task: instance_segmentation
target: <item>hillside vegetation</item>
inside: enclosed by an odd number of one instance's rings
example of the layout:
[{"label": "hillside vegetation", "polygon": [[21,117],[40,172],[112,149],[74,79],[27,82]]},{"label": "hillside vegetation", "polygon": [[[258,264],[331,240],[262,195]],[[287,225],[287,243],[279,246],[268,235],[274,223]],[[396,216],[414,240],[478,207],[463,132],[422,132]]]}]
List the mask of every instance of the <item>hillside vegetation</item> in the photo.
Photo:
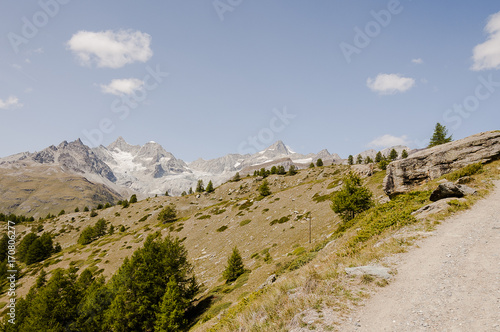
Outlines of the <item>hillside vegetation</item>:
[{"label": "hillside vegetation", "polygon": [[[270,194],[262,197],[259,188],[265,180],[260,177],[249,177],[217,187],[214,192],[188,195],[181,197],[156,197],[129,204],[118,205],[93,211],[66,213],[45,220],[21,223],[16,227],[20,239],[30,233],[51,234],[54,242],[61,245],[61,250],[43,261],[23,266],[18,295],[25,296],[43,272],[48,280],[62,270],[72,266],[75,279],[87,268],[96,280],[102,276],[107,283],[128,260],[137,249],[142,248],[147,236],[178,238],[187,253],[187,259],[193,266],[199,289],[188,312],[189,327],[195,331],[234,331],[240,328],[247,331],[287,331],[297,328],[335,330],[335,326],[349,310],[379,287],[385,286],[388,281],[367,275],[357,278],[346,276],[344,267],[372,264],[391,266],[385,257],[407,250],[414,240],[432,229],[435,224],[447,214],[466,208],[489,190],[489,180],[500,176],[499,161],[487,165],[479,172],[463,171],[456,176],[472,175],[471,185],[481,194],[450,204],[449,210],[425,219],[417,218],[411,213],[429,203],[430,190],[435,188],[439,179],[430,182],[410,193],[398,196],[387,203],[382,191],[382,182],[385,172],[377,169],[362,182],[373,194],[375,205],[347,221],[342,221],[330,208],[332,196],[342,187],[344,177],[357,166],[331,165],[300,170],[296,175],[271,175],[266,178]],[[222,275],[229,257],[236,246],[239,250],[246,270],[233,282],[226,282]],[[175,218],[170,217],[165,223],[157,219],[167,206],[175,206]],[[258,289],[272,273],[277,276],[277,282]],[[4,284],[1,307],[7,304],[6,288]],[[79,241],[85,229],[89,241]],[[94,232],[99,224],[99,236]]]}]

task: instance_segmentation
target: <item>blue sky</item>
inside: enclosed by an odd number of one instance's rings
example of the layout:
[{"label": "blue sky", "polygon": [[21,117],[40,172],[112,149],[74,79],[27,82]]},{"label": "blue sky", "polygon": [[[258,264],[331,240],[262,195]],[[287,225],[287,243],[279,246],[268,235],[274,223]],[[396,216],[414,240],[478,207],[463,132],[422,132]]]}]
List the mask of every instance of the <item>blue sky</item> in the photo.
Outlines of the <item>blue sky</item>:
[{"label": "blue sky", "polygon": [[346,157],[369,148],[380,149],[392,144],[404,143],[414,148],[425,146],[436,122],[446,125],[456,139],[487,130],[499,129],[500,115],[500,13],[499,1],[481,1],[481,6],[472,1],[408,1],[259,0],[173,1],[81,1],[57,0],[23,1],[5,0],[0,7],[0,157],[20,152],[40,150],[50,145],[81,138],[86,143],[107,145],[121,135],[131,144],[143,144],[154,139],[177,157],[190,162],[199,157],[210,159],[230,153],[254,152],[280,139],[300,153],[317,152],[324,148]]}]

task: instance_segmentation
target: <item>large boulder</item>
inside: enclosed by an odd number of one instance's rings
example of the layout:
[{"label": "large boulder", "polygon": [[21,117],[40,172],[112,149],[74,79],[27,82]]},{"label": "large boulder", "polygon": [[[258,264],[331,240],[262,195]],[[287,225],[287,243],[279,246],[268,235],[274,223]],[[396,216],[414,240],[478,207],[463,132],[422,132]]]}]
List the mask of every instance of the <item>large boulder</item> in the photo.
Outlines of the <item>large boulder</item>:
[{"label": "large boulder", "polygon": [[390,163],[387,167],[387,173],[384,179],[384,192],[390,196],[408,192],[417,186],[430,180],[435,179],[443,175],[477,162],[486,163],[500,158],[500,130],[481,133],[456,141],[440,145],[413,153],[408,158],[395,161]]},{"label": "large boulder", "polygon": [[447,198],[454,197],[460,198],[466,195],[471,195],[476,194],[476,190],[465,185],[457,184],[450,182],[446,182],[440,184],[432,193],[430,197],[431,201],[435,202],[441,199]]}]

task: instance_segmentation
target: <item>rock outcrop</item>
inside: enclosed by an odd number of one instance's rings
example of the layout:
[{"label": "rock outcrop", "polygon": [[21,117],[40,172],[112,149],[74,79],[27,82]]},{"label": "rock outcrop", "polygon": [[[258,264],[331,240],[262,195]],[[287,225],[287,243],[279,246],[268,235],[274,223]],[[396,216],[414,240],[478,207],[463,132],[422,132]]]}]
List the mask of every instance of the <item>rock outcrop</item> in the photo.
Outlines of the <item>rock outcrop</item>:
[{"label": "rock outcrop", "polygon": [[500,158],[500,131],[491,131],[478,134],[459,140],[416,152],[405,159],[398,160],[391,163],[387,166],[387,172],[384,182],[384,192],[390,196],[407,192],[419,185],[433,179],[466,166],[470,164],[480,162],[485,163]]},{"label": "rock outcrop", "polygon": [[457,184],[450,182],[446,182],[439,185],[432,193],[430,197],[431,201],[435,202],[442,199],[447,198],[453,197],[460,198],[466,195],[471,195],[476,194],[476,190],[465,185]]}]

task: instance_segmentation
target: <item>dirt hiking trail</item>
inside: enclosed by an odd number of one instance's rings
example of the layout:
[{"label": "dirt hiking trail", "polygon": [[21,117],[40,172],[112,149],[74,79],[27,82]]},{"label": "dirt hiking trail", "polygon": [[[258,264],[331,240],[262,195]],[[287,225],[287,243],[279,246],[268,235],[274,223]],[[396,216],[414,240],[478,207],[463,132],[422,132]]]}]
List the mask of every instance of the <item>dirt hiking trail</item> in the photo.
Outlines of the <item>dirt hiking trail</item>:
[{"label": "dirt hiking trail", "polygon": [[489,196],[478,202],[469,210],[456,214],[439,225],[433,235],[417,242],[419,248],[415,248],[403,255],[394,280],[370,299],[359,309],[340,327],[340,331],[471,331],[500,331],[500,181],[495,181],[496,188]]}]

